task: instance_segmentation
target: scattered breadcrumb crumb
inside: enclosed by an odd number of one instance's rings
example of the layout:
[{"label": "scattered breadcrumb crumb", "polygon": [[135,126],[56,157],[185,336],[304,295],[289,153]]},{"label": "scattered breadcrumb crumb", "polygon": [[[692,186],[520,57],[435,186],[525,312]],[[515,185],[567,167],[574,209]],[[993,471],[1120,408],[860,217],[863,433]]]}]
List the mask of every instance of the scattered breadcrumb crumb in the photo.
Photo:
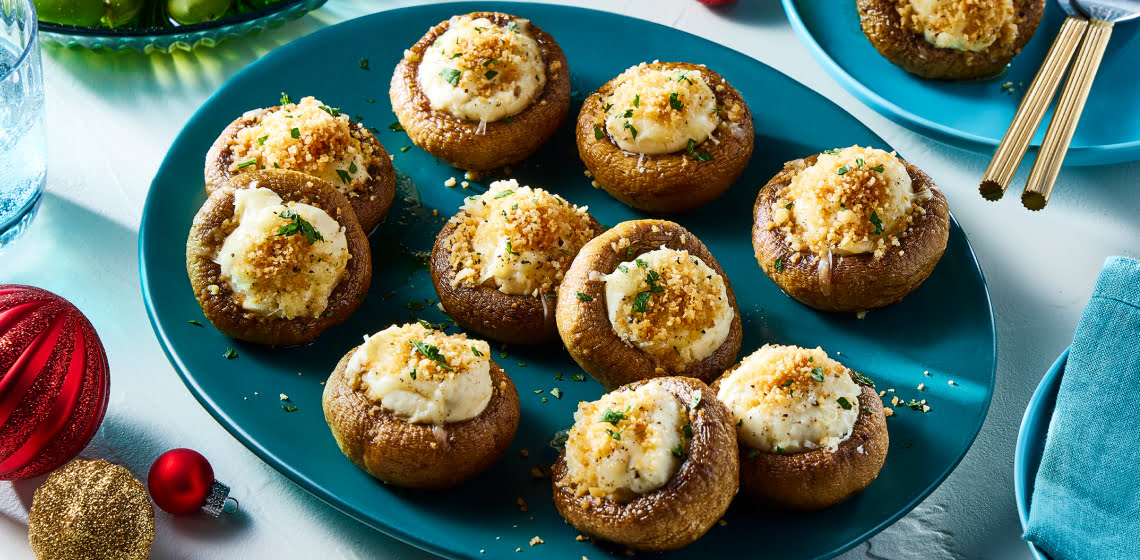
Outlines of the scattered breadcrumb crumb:
[{"label": "scattered breadcrumb crumb", "polygon": [[886,392],[885,390],[881,390],[879,393],[880,398],[881,397],[885,396]]},{"label": "scattered breadcrumb crumb", "polygon": [[471,185],[470,184],[467,180],[463,181],[460,184],[462,188],[467,188]]},{"label": "scattered breadcrumb crumb", "polygon": [[894,412],[892,408],[885,408],[884,411],[884,416],[886,417],[890,417],[894,415]]},{"label": "scattered breadcrumb crumb", "polygon": [[948,385],[952,386],[956,386],[958,384],[953,380],[948,380]]},{"label": "scattered breadcrumb crumb", "polygon": [[931,410],[931,407],[927,405],[923,405],[922,409],[925,414]]},{"label": "scattered breadcrumb crumb", "polygon": [[895,391],[895,389],[893,388],[889,388],[887,391],[891,393],[894,393]]},{"label": "scattered breadcrumb crumb", "polygon": [[282,393],[279,396],[280,400],[284,402],[288,402],[290,401],[289,397],[286,394]]},{"label": "scattered breadcrumb crumb", "polygon": [[923,374],[926,376],[930,376],[931,375],[929,371],[928,370],[924,370]]},{"label": "scattered breadcrumb crumb", "polygon": [[517,499],[517,503],[519,507],[521,512],[527,512],[528,510],[527,504],[525,500],[521,497]]},{"label": "scattered breadcrumb crumb", "polygon": [[433,216],[439,216],[439,212],[438,209],[434,209],[432,210]]},{"label": "scattered breadcrumb crumb", "polygon": [[917,390],[922,391],[924,390],[925,386],[925,384],[924,383],[920,383],[917,387]]},{"label": "scattered breadcrumb crumb", "polygon": [[444,184],[445,187],[454,187],[457,183],[457,181],[455,177],[451,177],[445,181]]},{"label": "scattered breadcrumb crumb", "polygon": [[528,457],[529,455],[529,451],[526,449],[521,449],[520,451],[520,455],[523,457]]},{"label": "scattered breadcrumb crumb", "polygon": [[891,402],[892,406],[898,406],[899,400],[897,396],[893,396]]},{"label": "scattered breadcrumb crumb", "polygon": [[544,544],[544,541],[538,536],[534,536],[529,543],[531,547],[536,546],[540,544]]},{"label": "scattered breadcrumb crumb", "polygon": [[575,538],[575,540],[579,542],[583,542],[589,540],[587,539],[589,538],[582,534],[578,534]]},{"label": "scattered breadcrumb crumb", "polygon": [[726,526],[727,524],[727,523],[724,519],[720,519],[718,522],[718,525],[722,526]]}]

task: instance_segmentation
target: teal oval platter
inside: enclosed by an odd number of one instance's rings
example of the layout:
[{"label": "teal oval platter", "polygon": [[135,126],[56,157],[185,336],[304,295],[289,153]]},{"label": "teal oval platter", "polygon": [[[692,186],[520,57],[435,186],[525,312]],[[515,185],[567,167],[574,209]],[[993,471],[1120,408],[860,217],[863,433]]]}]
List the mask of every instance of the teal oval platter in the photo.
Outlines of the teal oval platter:
[{"label": "teal oval platter", "polygon": [[[908,73],[883,58],[862,33],[855,0],[781,0],[792,26],[812,55],[830,76],[866,105],[903,126],[953,146],[990,154],[997,147],[1066,16],[1054,0],[1048,0],[1043,19],[1031,40],[1000,76],[991,79],[955,82],[923,79]],[[1140,80],[1136,76],[1135,64],[1140,57],[1140,25],[1124,24],[1116,27],[1096,77],[1064,163],[1077,166],[1110,164],[1140,159],[1140,112],[1133,110],[1140,95]],[[1050,107],[1030,145],[1038,147],[1053,113]],[[1005,91],[1007,82],[1014,92]]]},{"label": "teal oval platter", "polygon": [[[436,234],[466,196],[482,192],[494,177],[447,189],[444,182],[464,175],[418,149],[396,128],[387,93],[391,74],[406,47],[415,43],[428,28],[456,13],[501,9],[530,19],[558,39],[569,60],[573,93],[570,119],[536,155],[513,167],[512,176],[524,184],[544,187],[590,209],[603,225],[644,217],[592,187],[577,156],[571,123],[585,95],[631,65],[654,59],[705,62],[732,82],[750,103],[756,126],[756,151],[745,173],[723,196],[699,210],[674,218],[704,241],[725,270],[737,294],[744,334],[741,358],[767,342],[821,347],[904,401],[927,399],[929,413],[899,405],[888,422],[891,444],[882,474],[865,492],[829,510],[807,514],[765,513],[741,497],[699,543],[665,557],[679,557],[697,550],[706,555],[741,555],[778,541],[782,558],[822,558],[842,553],[897,520],[932,492],[958,464],[980,429],[993,393],[996,347],[993,314],[983,276],[963,231],[954,221],[947,250],[929,280],[900,303],[865,315],[818,313],[785,296],[760,270],[750,245],[751,211],[758,189],[789,160],[837,146],[857,144],[887,147],[884,141],[843,110],[797,82],[741,53],[657,24],[602,12],[552,5],[483,2],[417,6],[374,14],[323,29],[271,52],[230,79],[193,116],[174,141],[151,186],[139,233],[141,288],[154,331],[179,376],[206,410],[255,454],[308,491],[364,523],[431,552],[453,558],[528,556],[575,559],[624,556],[622,547],[581,542],[554,509],[549,480],[532,477],[532,468],[555,461],[554,433],[570,426],[578,401],[598,399],[603,389],[579,370],[560,345],[496,348],[492,357],[510,374],[520,394],[522,420],[510,450],[489,470],[465,485],[443,492],[404,491],[372,479],[342,455],[323,420],[321,386],[340,358],[367,334],[413,319],[444,322],[424,261]],[[205,321],[187,279],[183,250],[192,219],[205,198],[202,174],[205,153],[222,128],[246,110],[277,104],[283,91],[295,99],[310,94],[371,126],[391,154],[400,179],[396,201],[385,222],[370,237],[374,273],[370,291],[354,317],[304,347],[267,348],[227,339]],[[227,360],[221,356],[231,346],[239,357]],[[529,546],[536,535],[546,544]]]},{"label": "teal oval platter", "polygon": [[[1034,487],[1034,481],[1039,468],[1057,396],[1070,349],[1066,349],[1045,374],[1027,405],[1019,431],[1015,452],[1014,486],[1016,506],[1023,531],[1027,528],[1030,504]],[[1026,541],[1035,560],[1050,560],[1048,555],[1030,541]]]}]

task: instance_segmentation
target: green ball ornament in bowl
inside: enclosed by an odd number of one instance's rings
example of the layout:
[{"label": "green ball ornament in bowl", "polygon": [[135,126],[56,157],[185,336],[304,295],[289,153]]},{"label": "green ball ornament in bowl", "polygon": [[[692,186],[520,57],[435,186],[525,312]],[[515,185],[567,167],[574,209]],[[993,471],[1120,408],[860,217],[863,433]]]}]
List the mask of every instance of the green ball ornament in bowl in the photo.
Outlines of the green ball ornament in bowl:
[{"label": "green ball ornament in bowl", "polygon": [[192,49],[199,46],[212,46],[225,39],[277,27],[322,6],[328,0],[35,0],[41,34],[44,40],[71,48],[84,48],[94,50],[132,50],[145,53]]}]

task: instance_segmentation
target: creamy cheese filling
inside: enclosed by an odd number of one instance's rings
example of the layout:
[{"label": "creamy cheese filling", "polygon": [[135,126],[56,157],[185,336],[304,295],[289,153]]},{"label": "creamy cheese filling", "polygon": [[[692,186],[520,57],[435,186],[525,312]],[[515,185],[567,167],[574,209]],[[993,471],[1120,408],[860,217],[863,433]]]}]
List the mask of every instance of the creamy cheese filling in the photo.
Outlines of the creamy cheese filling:
[{"label": "creamy cheese filling", "polygon": [[680,467],[685,448],[683,429],[688,420],[685,410],[676,397],[654,380],[633,390],[621,390],[609,393],[597,401],[580,403],[574,417],[575,422],[568,435],[565,452],[568,479],[580,496],[587,493],[596,498],[605,497],[622,501],[664,486]]},{"label": "creamy cheese filling", "polygon": [[248,189],[236,190],[234,220],[238,225],[225,239],[216,259],[221,271],[221,277],[240,299],[242,308],[264,315],[289,319],[297,317],[317,317],[326,310],[329,296],[342,278],[350,258],[344,228],[322,209],[303,203],[286,203],[270,189],[257,187],[254,181]]},{"label": "creamy cheese filling", "polygon": [[840,443],[849,437],[860,413],[859,397],[861,390],[846,367],[832,359],[820,348],[809,349],[793,346],[765,345],[743,360],[739,366],[721,379],[717,398],[728,407],[737,422],[737,431],[740,441],[749,448],[781,454],[818,449],[834,452]]},{"label": "creamy cheese filling", "polygon": [[712,354],[728,337],[734,313],[729,301],[724,279],[698,257],[688,252],[664,248],[641,254],[634,260],[622,263],[611,273],[603,277],[608,315],[613,328],[623,341],[652,355],[660,361],[680,371]]},{"label": "creamy cheese filling", "polygon": [[922,34],[925,40],[936,47],[967,51],[980,51],[999,41],[1003,44],[1011,44],[1018,35],[1016,13],[1012,0],[900,0],[899,12],[905,26],[917,33]]},{"label": "creamy cheese filling", "polygon": [[469,420],[481,414],[491,400],[493,389],[490,373],[489,345],[484,341],[469,339],[464,334],[452,335],[426,328],[419,324],[409,324],[401,326],[395,325],[366,338],[350,359],[345,374],[351,386],[358,387],[367,398],[399,418],[410,423],[441,425]]},{"label": "creamy cheese filling", "polygon": [[424,52],[419,65],[417,81],[421,90],[427,97],[433,110],[445,112],[457,118],[473,121],[492,122],[517,114],[527,107],[537,98],[545,83],[545,65],[538,43],[531,35],[528,19],[515,19],[500,27],[486,18],[475,18],[465,15],[451,18],[448,29]]},{"label": "creamy cheese filling", "polygon": [[780,228],[793,251],[809,250],[818,255],[833,253],[840,255],[871,253],[878,258],[891,246],[899,246],[898,237],[904,234],[912,221],[918,202],[930,196],[929,191],[913,192],[911,179],[904,164],[891,153],[876,149],[853,146],[822,153],[813,165],[800,170],[771,206],[772,221],[768,228]]},{"label": "creamy cheese filling", "polygon": [[231,146],[234,156],[230,171],[278,168],[302,172],[330,183],[351,198],[359,195],[371,179],[367,169],[375,154],[373,146],[363,140],[366,131],[359,125],[352,122],[336,108],[329,107],[310,95],[297,103],[285,103],[279,108],[272,110],[261,109],[249,112],[246,116],[259,118],[257,124],[240,129]]},{"label": "creamy cheese filling", "polygon": [[459,214],[451,220],[458,225],[449,240],[451,249],[450,262],[454,272],[453,285],[481,286],[492,285],[507,294],[541,297],[555,295],[566,270],[582,246],[594,236],[593,223],[585,207],[578,207],[547,191],[519,185],[515,179],[495,181],[484,194],[467,198]]},{"label": "creamy cheese filling", "polygon": [[605,127],[611,139],[625,151],[647,155],[670,153],[692,148],[708,139],[719,123],[715,94],[707,83],[705,75],[699,70],[666,69],[659,65],[642,63],[627,70],[620,75],[613,93],[605,98]]}]

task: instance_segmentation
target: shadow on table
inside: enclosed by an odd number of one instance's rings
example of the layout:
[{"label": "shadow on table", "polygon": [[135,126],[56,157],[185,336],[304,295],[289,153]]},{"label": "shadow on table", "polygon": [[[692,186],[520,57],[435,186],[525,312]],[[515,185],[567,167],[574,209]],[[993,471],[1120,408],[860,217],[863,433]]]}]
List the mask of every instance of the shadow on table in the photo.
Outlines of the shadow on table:
[{"label": "shadow on table", "polygon": [[776,0],[741,0],[728,5],[706,8],[712,13],[724,19],[731,20],[737,23],[763,27],[784,25],[786,21],[785,13],[780,2]]}]

